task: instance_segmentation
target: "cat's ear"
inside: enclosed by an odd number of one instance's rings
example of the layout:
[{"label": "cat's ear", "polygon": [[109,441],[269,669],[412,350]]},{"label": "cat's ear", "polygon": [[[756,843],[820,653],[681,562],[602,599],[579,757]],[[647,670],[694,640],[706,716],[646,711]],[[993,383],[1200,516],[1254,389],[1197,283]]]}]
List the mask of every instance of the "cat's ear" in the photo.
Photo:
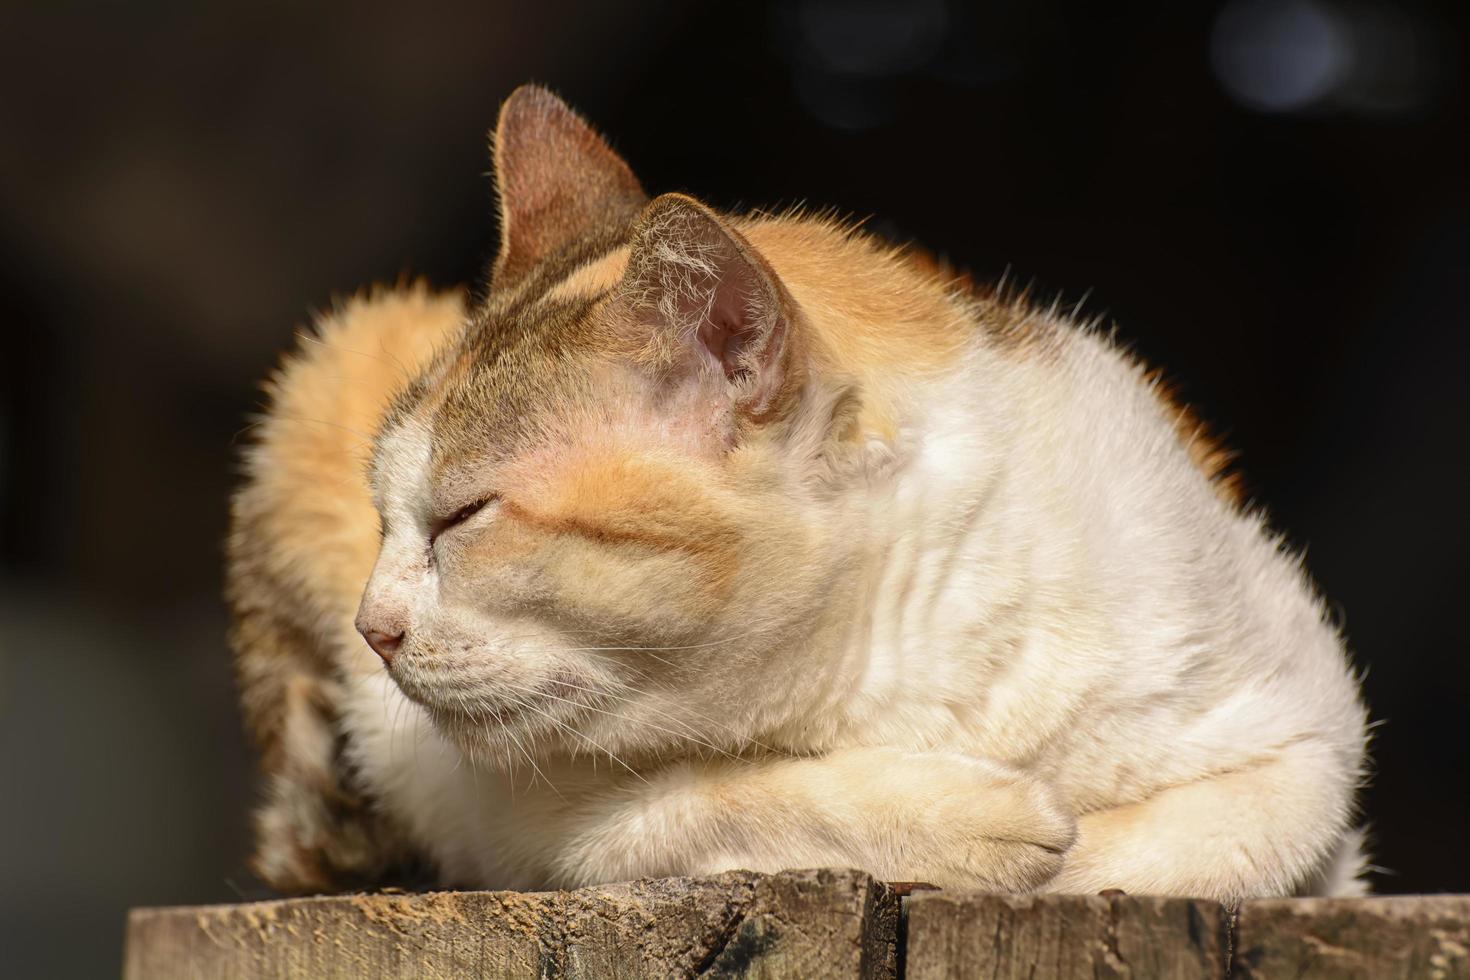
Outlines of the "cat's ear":
[{"label": "cat's ear", "polygon": [[735,228],[702,203],[681,194],[664,194],[653,201],[643,213],[633,234],[627,270],[620,288],[621,298],[645,332],[646,348],[661,366],[678,374],[722,380],[737,411],[758,422],[772,413],[792,386],[790,304],[784,289],[766,261]]},{"label": "cat's ear", "polygon": [[630,168],[581,117],[550,91],[535,85],[521,85],[504,102],[493,137],[493,160],[500,212],[500,249],[492,271],[492,289],[513,284],[536,265],[581,240],[601,236],[616,238],[626,233],[648,200]]}]

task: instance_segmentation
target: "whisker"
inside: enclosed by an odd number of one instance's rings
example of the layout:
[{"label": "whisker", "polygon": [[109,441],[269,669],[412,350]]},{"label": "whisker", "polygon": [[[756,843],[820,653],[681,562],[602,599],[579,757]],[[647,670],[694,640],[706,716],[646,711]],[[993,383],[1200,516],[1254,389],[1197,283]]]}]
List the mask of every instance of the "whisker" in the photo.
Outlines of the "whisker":
[{"label": "whisker", "polygon": [[647,784],[648,780],[611,751],[580,731],[563,723],[549,713],[526,702],[508,695],[510,699],[524,708],[535,712],[545,717],[560,729],[582,739],[608,755],[609,759],[620,765],[639,780]]},{"label": "whisker", "polygon": [[[487,713],[494,710],[483,697],[472,697],[464,692],[455,692],[455,698],[462,713],[469,717],[474,717],[476,713]],[[515,743],[517,751],[533,767],[530,786],[534,788],[538,776],[546,778],[525,748],[513,734],[507,732]],[[476,751],[474,745],[467,748],[460,748],[461,757],[468,756],[472,774],[478,788],[478,768],[473,757]],[[507,761],[506,774],[513,796],[515,788],[515,765],[509,754],[509,746],[506,745]],[[555,792],[554,784],[547,778],[547,784]]]},{"label": "whisker", "polygon": [[407,698],[398,698],[394,704],[389,726],[389,758],[396,758],[396,738],[402,713],[407,702]]},{"label": "whisker", "polygon": [[[507,685],[528,694],[547,698],[570,704],[576,707],[619,718],[617,712],[610,711],[574,701],[544,692],[515,685]],[[731,759],[739,758],[730,753],[711,742],[650,723],[644,722],[647,727],[681,738],[695,742]]]},{"label": "whisker", "polygon": [[[522,744],[520,740],[509,727],[505,726],[502,730],[515,744],[523,756],[532,768],[533,772],[532,788],[535,784],[534,777],[538,776],[546,781],[547,787],[561,799],[562,795],[549,778],[544,774],[531,755]],[[520,703],[523,707],[531,707],[510,696],[510,700],[516,703]]]},{"label": "whisker", "polygon": [[686,650],[703,649],[727,644],[759,633],[760,629],[754,629],[729,637],[695,644],[662,646],[595,646],[566,648],[570,651],[584,652],[597,651],[610,651],[643,652],[658,651],[665,652]]},{"label": "whisker", "polygon": [[[706,715],[685,707],[681,710],[689,711],[698,719],[723,730],[739,739],[765,751],[774,752],[775,750],[753,738],[742,734],[732,727]],[[577,685],[563,680],[555,682],[560,686],[631,704],[640,704],[636,699],[615,694],[610,691]],[[666,721],[684,728],[689,737],[697,739],[700,733],[698,727],[673,716],[666,710],[661,716]],[[621,689],[646,698],[650,698],[647,693],[623,682],[613,680]]]}]

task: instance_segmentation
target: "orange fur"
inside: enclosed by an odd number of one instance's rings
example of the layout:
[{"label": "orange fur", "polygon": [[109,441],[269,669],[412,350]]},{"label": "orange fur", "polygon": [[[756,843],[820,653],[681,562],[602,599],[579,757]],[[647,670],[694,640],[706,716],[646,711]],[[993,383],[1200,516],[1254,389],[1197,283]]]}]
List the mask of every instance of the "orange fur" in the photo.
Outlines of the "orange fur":
[{"label": "orange fur", "polygon": [[[354,298],[318,322],[269,382],[270,407],[245,458],[245,482],[233,505],[228,587],[245,719],[261,748],[268,799],[258,818],[257,868],[277,888],[308,891],[374,877],[411,855],[402,826],[383,815],[341,758],[343,694],[384,670],[353,630],[354,615],[410,608],[403,582],[432,580],[434,592],[474,606],[476,623],[554,609],[557,626],[697,648],[757,621],[773,637],[819,618],[796,600],[844,588],[858,560],[820,569],[803,559],[825,544],[790,501],[849,460],[880,471],[920,388],[941,391],[967,360],[999,362],[1032,380],[1053,377],[1033,368],[1080,335],[1065,319],[988,289],[915,248],[895,248],[831,218],[796,214],[727,217],[678,194],[647,201],[627,166],[572,112],[541,90],[519,90],[502,111],[495,151],[502,206],[502,243],[486,302],[468,311],[459,293],[434,294],[421,284]],[[394,678],[471,757],[486,732],[473,730],[477,707],[461,685],[432,705],[432,678],[404,679],[415,663],[473,662],[471,630],[458,621],[394,666]],[[1150,378],[1185,451],[1225,500],[1240,501],[1226,456],[1191,413]],[[432,542],[423,527],[474,502],[494,499],[494,512]],[[380,535],[373,490],[396,481],[399,526]],[[730,651],[727,683],[761,654],[756,639]],[[719,287],[738,277],[744,307],[715,311]],[[393,478],[368,471],[395,437],[401,442]],[[501,678],[550,668],[530,656],[498,665]],[[702,349],[721,317],[739,319],[741,329]],[[971,448],[958,439],[936,452],[958,456]]]},{"label": "orange fur", "polygon": [[[337,689],[343,682],[333,650],[351,616],[375,559],[377,520],[364,476],[373,435],[394,393],[462,323],[463,303],[459,293],[437,294],[420,284],[353,297],[319,320],[266,385],[271,409],[255,429],[244,463],[248,483],[233,502],[226,592],[235,618],[232,636],[246,724],[259,746],[270,799],[260,815],[256,866],[264,878],[287,891],[319,890],[347,877],[380,873],[383,854],[397,852],[353,789],[346,784],[334,758]],[[346,661],[370,669],[371,655]],[[317,830],[301,812],[317,813]]]}]

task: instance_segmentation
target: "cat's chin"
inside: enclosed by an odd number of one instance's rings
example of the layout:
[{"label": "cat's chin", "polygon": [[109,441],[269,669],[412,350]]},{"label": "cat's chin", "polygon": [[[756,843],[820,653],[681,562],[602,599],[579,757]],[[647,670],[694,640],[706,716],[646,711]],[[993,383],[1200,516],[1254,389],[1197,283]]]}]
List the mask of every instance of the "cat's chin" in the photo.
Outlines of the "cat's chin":
[{"label": "cat's chin", "polygon": [[519,771],[521,767],[547,763],[549,759],[574,753],[561,723],[529,711],[510,711],[499,720],[486,716],[431,712],[432,722],[441,735],[467,759],[479,768],[509,772]]},{"label": "cat's chin", "polygon": [[425,682],[411,674],[394,678],[404,694],[425,710],[434,726],[449,740],[468,753],[496,758],[509,749],[517,754],[550,743],[560,742],[565,733],[576,730],[580,707],[571,696],[578,692],[553,684],[541,689],[518,692],[510,697],[483,690]]}]

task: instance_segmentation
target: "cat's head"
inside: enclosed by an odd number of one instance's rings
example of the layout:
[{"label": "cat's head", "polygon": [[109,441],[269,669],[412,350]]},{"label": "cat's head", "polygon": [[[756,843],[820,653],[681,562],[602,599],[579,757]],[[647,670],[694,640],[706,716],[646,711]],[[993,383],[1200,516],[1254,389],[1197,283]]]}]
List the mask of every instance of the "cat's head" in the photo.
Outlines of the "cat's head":
[{"label": "cat's head", "polygon": [[637,753],[706,743],[731,751],[794,705],[799,664],[792,663],[838,580],[845,550],[810,517],[821,496],[822,455],[843,424],[841,384],[817,384],[803,314],[765,256],[726,218],[685,195],[647,198],[629,168],[580,118],[546,90],[526,86],[502,108],[494,149],[503,239],[486,300],[456,340],[398,395],[377,436],[371,477],[382,524],[382,547],[359,611],[358,626],[382,654],[395,681],[452,739],[495,760],[516,751]]}]

